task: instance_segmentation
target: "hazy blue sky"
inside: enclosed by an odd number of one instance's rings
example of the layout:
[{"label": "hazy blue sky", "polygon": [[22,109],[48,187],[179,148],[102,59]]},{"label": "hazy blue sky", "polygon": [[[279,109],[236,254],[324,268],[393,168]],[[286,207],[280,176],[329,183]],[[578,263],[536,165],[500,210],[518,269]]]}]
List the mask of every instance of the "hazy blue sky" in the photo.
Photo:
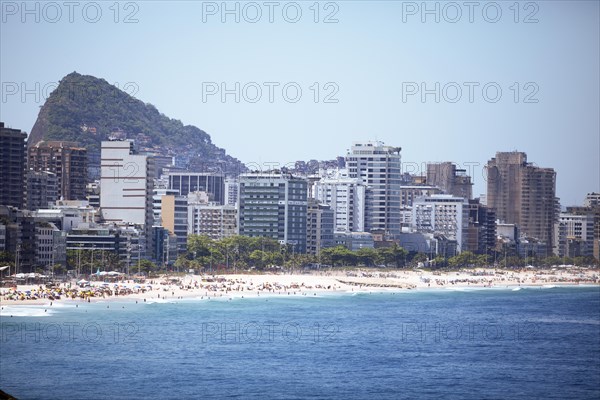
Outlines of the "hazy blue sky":
[{"label": "hazy blue sky", "polygon": [[[600,191],[600,122],[599,1],[577,1],[497,2],[426,2],[428,10],[439,9],[438,15],[423,12],[423,2],[380,1],[294,2],[202,2],[198,1],[74,2],[73,7],[62,3],[28,2],[26,11],[22,2],[1,1],[0,66],[2,93],[0,119],[12,127],[30,131],[47,90],[71,71],[93,75],[128,88],[137,98],[155,105],[164,114],[208,131],[215,143],[246,163],[289,162],[301,159],[330,159],[344,154],[354,140],[376,139],[401,147],[406,169],[412,171],[431,161],[452,161],[473,166],[474,194],[485,193],[484,164],[498,151],[525,150],[530,162],[557,170],[557,193],[563,205],[580,204],[587,192]],[[221,84],[234,92],[239,81],[239,103],[232,92],[221,99]],[[422,99],[422,89],[433,90]],[[223,15],[224,5],[233,13]],[[436,81],[440,101],[436,103]]]}]

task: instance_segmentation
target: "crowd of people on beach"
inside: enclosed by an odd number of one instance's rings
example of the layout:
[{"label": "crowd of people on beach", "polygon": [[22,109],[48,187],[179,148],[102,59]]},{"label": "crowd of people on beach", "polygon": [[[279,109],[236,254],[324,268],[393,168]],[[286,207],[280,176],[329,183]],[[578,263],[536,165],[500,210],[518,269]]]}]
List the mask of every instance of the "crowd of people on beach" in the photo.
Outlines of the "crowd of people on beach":
[{"label": "crowd of people on beach", "polygon": [[318,273],[306,278],[308,283],[303,282],[305,275],[291,276],[279,275],[259,276],[255,275],[219,276],[209,275],[163,276],[153,280],[121,280],[109,283],[105,282],[72,281],[55,285],[23,286],[0,290],[0,301],[25,301],[29,300],[48,301],[65,299],[87,301],[94,299],[134,295],[139,299],[154,298],[170,299],[196,296],[203,298],[230,296],[242,297],[245,293],[258,295],[262,293],[279,294],[306,294],[310,291],[338,291],[373,288],[390,289],[413,289],[417,287],[467,286],[474,285],[486,287],[515,285],[570,284],[600,284],[600,277],[598,271],[543,271],[539,270],[517,271],[492,271],[469,270],[449,272],[432,271],[379,271],[351,270],[341,271],[336,275]]},{"label": "crowd of people on beach", "polygon": [[92,298],[105,298],[111,296],[127,295],[135,292],[127,287],[115,287],[111,289],[108,284],[99,286],[81,287],[72,287],[69,283],[63,287],[47,286],[45,285],[24,290],[20,290],[16,287],[10,288],[0,297],[4,300],[49,300],[74,299],[88,300]]},{"label": "crowd of people on beach", "polygon": [[255,285],[251,279],[229,279],[222,277],[201,277],[200,279],[170,278],[166,277],[159,281],[152,281],[148,284],[138,284],[127,281],[113,284],[102,282],[91,283],[87,282],[80,286],[72,282],[54,286],[41,285],[24,289],[16,287],[9,288],[0,296],[1,300],[9,301],[14,300],[58,300],[65,299],[89,301],[93,298],[108,298],[114,296],[125,296],[133,294],[145,293],[150,298],[154,297],[161,298],[161,292],[167,292],[162,294],[162,298],[175,297],[175,289],[179,291],[202,293],[207,297],[220,297],[232,292],[267,293],[276,293],[280,294],[288,292],[293,293],[314,289],[319,290],[336,290],[339,285],[310,285],[303,282],[286,284],[275,282],[263,282]]},{"label": "crowd of people on beach", "polygon": [[113,296],[125,296],[140,293],[144,293],[152,290],[152,285],[148,284],[138,283],[134,281],[122,281],[118,283],[100,282],[92,282],[83,280],[78,282],[72,281],[59,284],[51,284],[47,285],[43,284],[26,286],[13,286],[5,290],[0,289],[0,299],[5,300],[49,300],[74,299],[88,300],[92,298],[105,298]]},{"label": "crowd of people on beach", "polygon": [[247,280],[241,279],[229,279],[221,277],[215,279],[207,278],[205,285],[194,280],[193,285],[185,285],[180,289],[189,290],[196,288],[206,290],[213,292],[222,292],[226,293],[233,292],[263,292],[278,293],[290,291],[296,291],[316,289],[323,290],[335,290],[339,285],[323,285],[317,284],[313,286],[303,282],[299,283],[293,282],[287,285],[279,282],[264,282],[255,285],[251,279]]}]

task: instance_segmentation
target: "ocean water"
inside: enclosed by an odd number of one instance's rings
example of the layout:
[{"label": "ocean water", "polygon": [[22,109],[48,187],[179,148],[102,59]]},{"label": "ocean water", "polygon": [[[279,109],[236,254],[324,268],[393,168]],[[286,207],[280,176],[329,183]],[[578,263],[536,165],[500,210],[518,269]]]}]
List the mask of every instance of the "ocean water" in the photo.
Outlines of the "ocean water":
[{"label": "ocean water", "polygon": [[109,302],[23,307],[5,306],[0,317],[0,388],[20,399],[184,399],[188,398],[293,399],[418,399],[437,398],[462,399],[600,399],[600,287],[548,287],[544,288],[501,289],[427,290],[390,293],[334,294],[250,298],[230,300],[192,300],[149,302]]}]

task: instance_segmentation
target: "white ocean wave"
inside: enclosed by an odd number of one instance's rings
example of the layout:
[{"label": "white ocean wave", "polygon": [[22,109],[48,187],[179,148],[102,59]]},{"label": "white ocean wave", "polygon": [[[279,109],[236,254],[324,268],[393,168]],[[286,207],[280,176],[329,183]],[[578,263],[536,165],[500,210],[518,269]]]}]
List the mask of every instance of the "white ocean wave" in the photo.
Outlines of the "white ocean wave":
[{"label": "white ocean wave", "polygon": [[0,316],[5,317],[47,317],[53,315],[54,313],[50,308],[42,307],[20,306],[3,306],[0,310]]}]

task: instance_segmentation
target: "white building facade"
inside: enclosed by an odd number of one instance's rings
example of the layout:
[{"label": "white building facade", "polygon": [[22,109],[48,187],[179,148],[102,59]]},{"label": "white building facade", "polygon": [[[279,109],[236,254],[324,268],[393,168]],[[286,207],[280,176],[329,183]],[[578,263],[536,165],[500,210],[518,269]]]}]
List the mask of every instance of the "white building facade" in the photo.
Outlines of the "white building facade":
[{"label": "white building facade", "polygon": [[365,230],[369,232],[383,232],[394,235],[399,234],[401,230],[400,213],[400,205],[401,166],[400,147],[385,146],[383,142],[374,141],[354,142],[346,158],[346,162],[350,178],[356,178],[369,188],[365,210]]},{"label": "white building facade", "polygon": [[326,204],[330,206],[334,213],[334,230],[340,232],[361,232],[365,230],[366,186],[362,184],[359,179],[345,178],[325,178],[314,183],[313,190],[315,198],[318,202]]},{"label": "white building facade", "polygon": [[100,205],[104,220],[108,222],[124,222],[142,225],[153,225],[152,204],[153,176],[152,158],[146,155],[135,154],[132,141],[127,141],[103,141],[101,151],[101,182]]},{"label": "white building facade", "polygon": [[594,216],[591,212],[588,214],[576,214],[575,213],[560,213],[558,220],[555,226],[554,254],[560,257],[569,256],[569,257],[586,256],[592,256],[594,243]]},{"label": "white building facade", "polygon": [[237,227],[237,210],[235,206],[227,205],[205,204],[188,204],[188,234],[205,235],[213,239],[217,240],[236,235],[238,230]]},{"label": "white building facade", "polygon": [[154,220],[153,209],[153,191],[154,165],[152,156],[139,154],[134,150],[134,143],[131,139],[123,141],[103,141],[101,147],[101,180],[100,207],[103,218],[106,222],[120,224],[134,224],[142,227],[145,244],[145,254],[152,254],[152,228]]},{"label": "white building facade", "polygon": [[431,233],[445,236],[447,239],[457,241],[457,252],[461,252],[463,247],[466,243],[466,237],[468,225],[468,208],[464,198],[438,194],[417,199],[413,203],[413,228],[416,232],[423,233]]},{"label": "white building facade", "polygon": [[234,178],[226,178],[224,182],[224,204],[227,205],[236,206],[238,201],[239,185],[239,181]]}]

